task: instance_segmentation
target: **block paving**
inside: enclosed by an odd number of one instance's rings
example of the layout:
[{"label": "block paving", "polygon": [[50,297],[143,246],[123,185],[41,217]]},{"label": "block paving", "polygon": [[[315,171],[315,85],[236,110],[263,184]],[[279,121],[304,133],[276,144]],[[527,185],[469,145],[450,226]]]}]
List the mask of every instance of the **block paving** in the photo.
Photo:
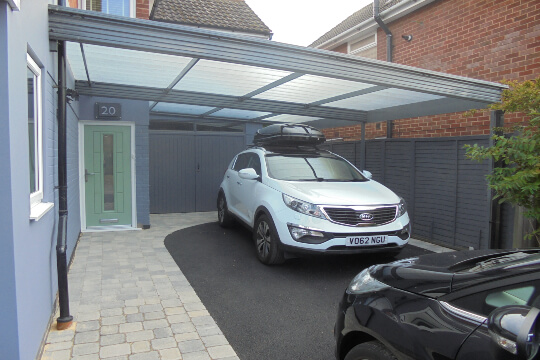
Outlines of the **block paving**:
[{"label": "block paving", "polygon": [[40,360],[239,360],[237,355],[216,323],[164,246],[164,240],[167,235],[182,228],[215,221],[217,217],[215,212],[202,213],[151,215],[152,228],[145,230],[93,232],[83,233],[78,243],[68,277],[69,282],[70,312],[75,320],[69,329],[58,331],[54,322],[48,333]]}]

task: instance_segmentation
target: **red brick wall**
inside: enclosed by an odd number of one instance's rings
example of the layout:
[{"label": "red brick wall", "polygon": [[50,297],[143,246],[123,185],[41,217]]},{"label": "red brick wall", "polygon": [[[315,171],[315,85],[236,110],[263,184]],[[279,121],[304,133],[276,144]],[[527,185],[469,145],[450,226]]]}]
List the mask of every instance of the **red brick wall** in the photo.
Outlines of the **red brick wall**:
[{"label": "red brick wall", "polygon": [[[540,76],[540,0],[439,0],[388,25],[394,36],[394,62],[446,73],[490,81],[513,80],[529,80]],[[489,134],[489,113],[466,119],[459,113],[394,121],[393,137],[432,137]],[[386,60],[386,37],[383,31],[378,29],[378,59]],[[524,121],[522,117],[514,115],[505,115],[505,123],[509,124]],[[360,126],[346,132],[356,139],[360,136]],[[413,41],[407,42],[400,35],[413,35]],[[328,129],[324,132],[340,131]],[[370,135],[366,128],[366,139]]]},{"label": "red brick wall", "polygon": [[138,18],[145,19],[149,19],[150,11],[150,9],[149,0],[136,0],[136,17]]}]

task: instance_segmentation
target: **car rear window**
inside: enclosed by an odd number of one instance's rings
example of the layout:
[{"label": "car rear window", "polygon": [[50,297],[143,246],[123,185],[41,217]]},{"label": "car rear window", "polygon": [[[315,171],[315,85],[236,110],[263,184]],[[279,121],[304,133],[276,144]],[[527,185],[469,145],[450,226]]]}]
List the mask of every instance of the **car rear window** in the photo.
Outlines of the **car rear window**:
[{"label": "car rear window", "polygon": [[266,160],[268,175],[272,178],[280,180],[299,181],[367,181],[367,179],[355,168],[346,161],[340,158],[331,156],[282,155],[272,154],[266,156]]}]

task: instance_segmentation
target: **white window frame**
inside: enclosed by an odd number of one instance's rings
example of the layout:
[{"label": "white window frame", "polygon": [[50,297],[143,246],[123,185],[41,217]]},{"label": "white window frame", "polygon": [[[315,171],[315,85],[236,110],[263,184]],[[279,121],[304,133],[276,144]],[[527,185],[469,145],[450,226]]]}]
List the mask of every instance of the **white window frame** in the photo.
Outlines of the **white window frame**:
[{"label": "white window frame", "polygon": [[36,191],[30,194],[30,206],[34,207],[43,200],[43,147],[42,124],[42,87],[41,80],[42,82],[41,69],[28,53],[27,55],[27,67],[34,75],[34,145],[34,156],[36,175],[35,181],[36,187]]},{"label": "white window frame", "polygon": [[[136,0],[129,0],[130,4],[130,10],[129,8],[130,17],[132,18],[136,18]],[[82,9],[86,10],[86,0],[79,0],[79,8]]]}]

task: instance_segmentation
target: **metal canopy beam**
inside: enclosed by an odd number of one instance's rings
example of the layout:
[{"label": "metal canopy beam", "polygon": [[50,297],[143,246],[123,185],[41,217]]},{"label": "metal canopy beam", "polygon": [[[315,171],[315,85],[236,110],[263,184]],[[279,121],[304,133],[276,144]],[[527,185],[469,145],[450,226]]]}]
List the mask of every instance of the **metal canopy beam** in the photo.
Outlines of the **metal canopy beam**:
[{"label": "metal canopy beam", "polygon": [[336,96],[318,101],[310,103],[309,106],[316,105],[320,105],[346,99],[349,98],[358,96],[387,89],[387,87],[381,86],[374,86],[372,87],[352,92],[341,95]]},{"label": "metal canopy beam", "polygon": [[404,119],[412,117],[428,116],[449,113],[458,112],[482,108],[483,103],[479,102],[453,99],[439,99],[426,101],[413,104],[415,108],[412,108],[408,105],[396,106],[379,110],[374,110],[369,112],[367,122],[378,122],[383,121]]},{"label": "metal canopy beam", "polygon": [[100,13],[49,5],[49,37],[53,40],[61,40],[144,51],[220,61],[288,71],[322,76],[414,91],[476,102],[491,103],[499,101],[501,92],[505,87],[499,84],[444,74],[397,64],[340,54],[333,52],[279,43],[248,37],[147,20],[129,18]]},{"label": "metal canopy beam", "polygon": [[[180,80],[196,65],[199,60],[200,59],[194,58],[184,67],[180,73],[164,91],[164,95],[165,94],[169,93]],[[154,102],[150,108],[150,112],[158,103],[158,102]]]},{"label": "metal canopy beam", "polygon": [[308,107],[303,104],[279,101],[249,98],[240,100],[235,96],[175,90],[171,90],[165,95],[162,88],[156,88],[102,83],[94,82],[91,87],[86,81],[76,81],[76,89],[79,94],[83,95],[130,99],[204,106],[208,106],[216,108],[225,108],[263,112],[270,112],[276,114],[288,114],[339,120],[358,121],[366,121],[367,117],[367,113],[363,111],[345,109],[323,106],[310,106]]},{"label": "metal canopy beam", "polygon": [[262,124],[268,124],[279,123],[274,121],[259,121],[257,117],[257,119],[236,119],[220,117],[210,117],[202,119],[200,116],[185,114],[168,113],[151,111],[150,114],[150,121],[167,121],[190,122],[196,122],[204,124],[210,122],[221,122],[235,124],[255,123]]}]

